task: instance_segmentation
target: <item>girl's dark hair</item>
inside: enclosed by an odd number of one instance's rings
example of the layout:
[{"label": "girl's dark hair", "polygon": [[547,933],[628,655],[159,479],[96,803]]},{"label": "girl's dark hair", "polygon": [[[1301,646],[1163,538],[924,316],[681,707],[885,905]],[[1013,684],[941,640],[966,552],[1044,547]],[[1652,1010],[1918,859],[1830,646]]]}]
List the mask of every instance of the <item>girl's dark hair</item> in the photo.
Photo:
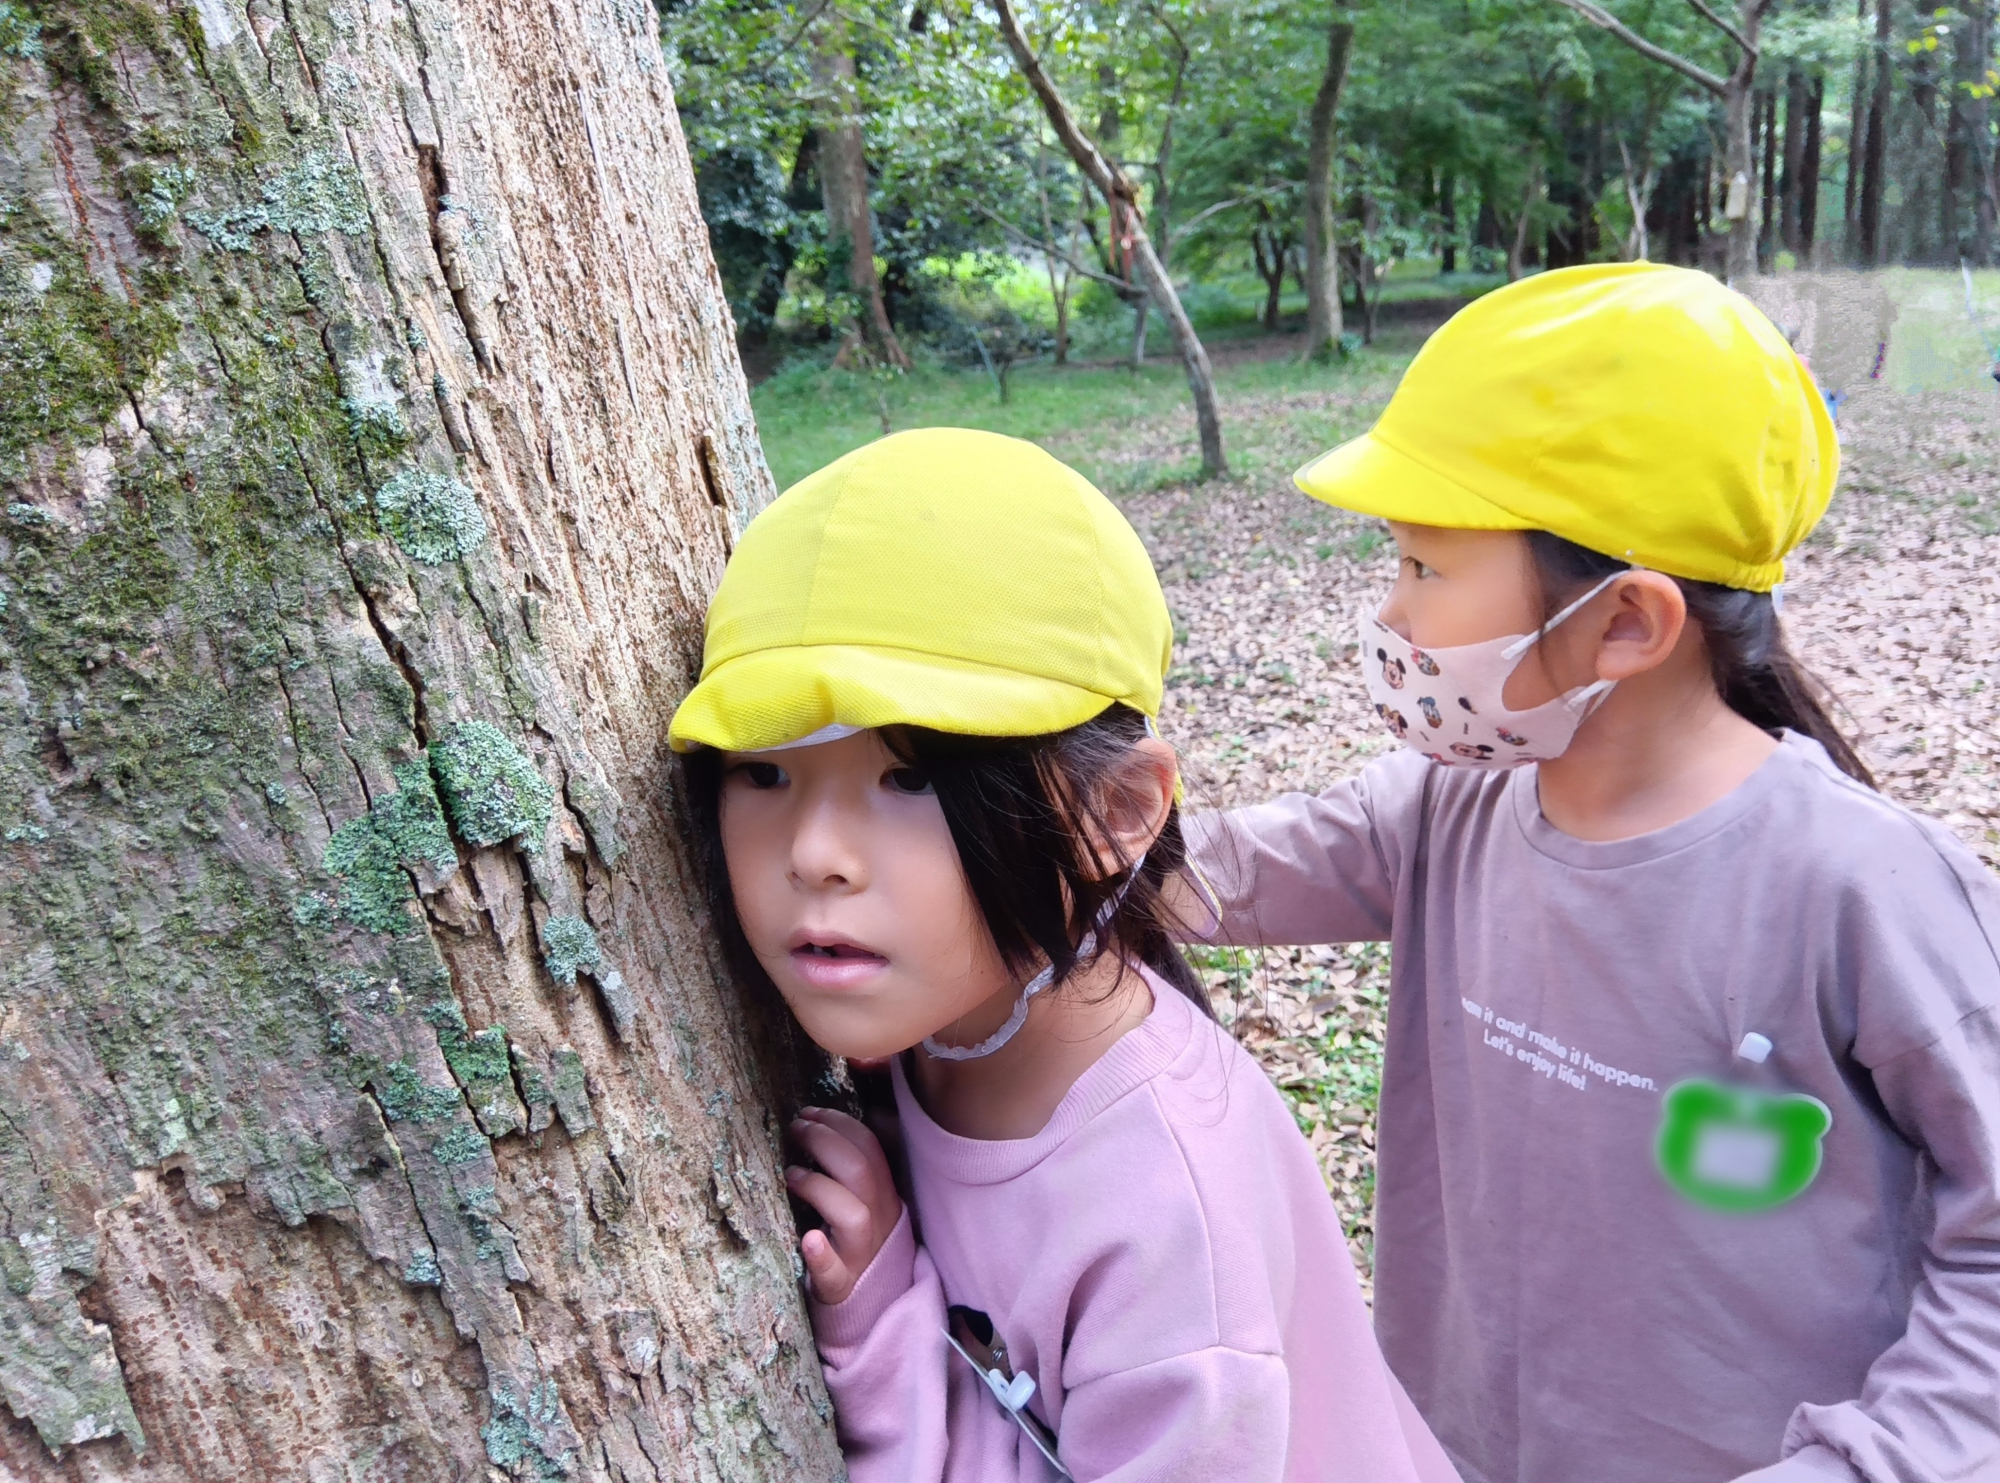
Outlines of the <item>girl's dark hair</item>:
[{"label": "girl's dark hair", "polygon": [[[1829,714],[1827,688],[1790,652],[1772,595],[1676,577],[1690,617],[1702,630],[1717,691],[1732,710],[1766,731],[1793,730],[1820,743],[1841,771],[1870,788],[1877,786],[1872,774]],[[1530,531],[1527,538],[1540,587],[1545,622],[1582,589],[1630,565],[1545,531]]]},{"label": "girl's dark hair", "polygon": [[[884,732],[884,740],[899,759],[928,777],[955,843],[970,889],[1004,962],[1025,980],[1045,961],[1054,967],[1054,989],[1079,967],[1106,953],[1145,964],[1209,1015],[1213,1012],[1198,978],[1174,942],[1163,900],[1164,884],[1182,868],[1186,857],[1177,804],[1141,862],[1120,859],[1114,872],[1103,875],[1089,840],[1114,840],[1126,809],[1127,765],[1137,742],[1148,734],[1144,716],[1115,703],[1095,718],[1065,731],[1027,738],[982,738],[901,726]],[[775,989],[750,950],[735,912],[722,847],[719,810],[722,775],[720,754],[703,748],[683,756],[682,763],[712,911],[731,965],[746,984],[775,1000]],[[1096,951],[1085,961],[1077,948],[1094,931]]]}]

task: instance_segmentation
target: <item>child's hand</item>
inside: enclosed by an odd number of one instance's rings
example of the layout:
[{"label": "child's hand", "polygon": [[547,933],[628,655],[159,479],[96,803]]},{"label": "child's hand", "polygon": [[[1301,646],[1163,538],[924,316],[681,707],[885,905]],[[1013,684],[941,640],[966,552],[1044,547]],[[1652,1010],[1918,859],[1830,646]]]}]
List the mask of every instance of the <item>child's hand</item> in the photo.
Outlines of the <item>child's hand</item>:
[{"label": "child's hand", "polygon": [[790,1127],[791,1136],[824,1173],[792,1165],[784,1172],[789,1189],[815,1209],[827,1224],[827,1231],[809,1231],[801,1240],[801,1252],[817,1301],[831,1306],[844,1300],[897,1225],[903,1210],[886,1157],[876,1136],[857,1119],[832,1109],[806,1108]]}]

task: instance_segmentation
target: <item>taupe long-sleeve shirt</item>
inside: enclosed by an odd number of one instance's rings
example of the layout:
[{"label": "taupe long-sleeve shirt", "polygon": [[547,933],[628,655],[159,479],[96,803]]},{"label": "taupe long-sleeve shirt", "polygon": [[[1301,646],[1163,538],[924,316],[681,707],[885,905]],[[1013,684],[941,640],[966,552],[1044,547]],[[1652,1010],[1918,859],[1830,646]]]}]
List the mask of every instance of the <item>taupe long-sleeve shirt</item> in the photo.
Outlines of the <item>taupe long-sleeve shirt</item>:
[{"label": "taupe long-sleeve shirt", "polygon": [[[1719,1483],[1756,1471],[1760,1483],[2000,1481],[2000,893],[1977,859],[1944,831],[1839,775],[1815,742],[1792,735],[1737,792],[1686,821],[1637,839],[1586,843],[1558,832],[1540,815],[1533,767],[1492,774],[1440,767],[1405,751],[1315,798],[1301,795],[1190,822],[1196,858],[1223,900],[1222,939],[1245,944],[1392,940],[1394,965],[1378,1139],[1377,1329],[1386,1357],[1470,1483]],[[1725,1074],[1743,1035],[1754,1030],[1775,1045],[1763,1075],[1824,1101],[1833,1117],[1818,1178],[1792,1202],[1757,1214],[1723,1214],[1691,1204],[1667,1185],[1652,1157],[1663,1091],[1684,1077]]]}]

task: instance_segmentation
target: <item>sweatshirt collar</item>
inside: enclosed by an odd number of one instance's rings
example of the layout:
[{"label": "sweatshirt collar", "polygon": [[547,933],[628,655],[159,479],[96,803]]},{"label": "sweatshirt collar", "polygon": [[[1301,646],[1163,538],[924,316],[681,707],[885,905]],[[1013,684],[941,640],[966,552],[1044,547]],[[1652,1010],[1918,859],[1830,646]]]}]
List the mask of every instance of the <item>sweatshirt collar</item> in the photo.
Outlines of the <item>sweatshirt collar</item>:
[{"label": "sweatshirt collar", "polygon": [[1187,1049],[1202,1016],[1186,997],[1147,968],[1138,968],[1154,998],[1146,1019],[1118,1039],[1069,1089],[1042,1130],[1029,1139],[984,1140],[961,1137],[942,1128],[924,1110],[910,1089],[900,1055],[890,1062],[904,1142],[913,1162],[921,1161],[926,1177],[942,1177],[961,1184],[988,1185],[1018,1177],[1045,1159],[1098,1114],[1169,1067]]},{"label": "sweatshirt collar", "polygon": [[1585,869],[1613,869],[1654,861],[1691,847],[1732,826],[1765,805],[1775,791],[1805,768],[1830,766],[1823,748],[1810,738],[1788,730],[1781,733],[1780,744],[1753,773],[1727,795],[1693,815],[1664,828],[1630,838],[1611,841],[1587,841],[1570,836],[1549,823],[1540,809],[1537,766],[1514,768],[1507,785],[1517,823],[1530,846],[1543,855],[1569,866]]}]

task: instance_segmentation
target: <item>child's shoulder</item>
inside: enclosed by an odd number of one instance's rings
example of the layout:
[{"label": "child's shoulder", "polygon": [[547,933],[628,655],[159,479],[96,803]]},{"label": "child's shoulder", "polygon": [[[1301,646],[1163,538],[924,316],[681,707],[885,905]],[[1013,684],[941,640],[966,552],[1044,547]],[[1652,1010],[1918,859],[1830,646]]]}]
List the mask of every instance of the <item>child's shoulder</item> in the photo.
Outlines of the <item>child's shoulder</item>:
[{"label": "child's shoulder", "polygon": [[1767,842],[1801,878],[1875,892],[1894,889],[1890,882],[1906,877],[1920,890],[1950,877],[1970,896],[1999,898],[1993,878],[1976,855],[1943,824],[1916,812],[1841,772],[1818,741],[1788,731],[1779,752],[1771,759],[1770,815],[1764,822]]}]

